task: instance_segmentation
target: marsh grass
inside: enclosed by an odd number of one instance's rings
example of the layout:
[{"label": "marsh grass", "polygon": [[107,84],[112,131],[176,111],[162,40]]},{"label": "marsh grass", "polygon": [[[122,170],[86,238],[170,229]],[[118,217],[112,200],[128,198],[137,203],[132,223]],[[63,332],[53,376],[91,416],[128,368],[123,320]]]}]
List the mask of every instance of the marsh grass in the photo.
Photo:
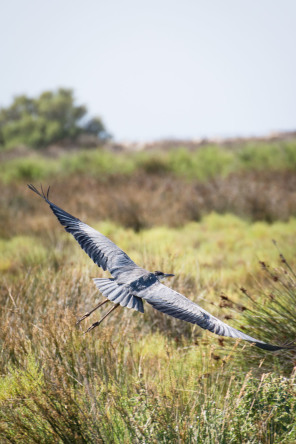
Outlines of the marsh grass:
[{"label": "marsh grass", "polygon": [[[77,317],[93,306],[100,297],[91,281],[91,277],[103,275],[62,231],[54,236],[40,227],[34,234],[37,251],[40,245],[46,252],[47,262],[40,261],[40,256],[32,255],[29,264],[24,254],[17,257],[17,265],[5,271],[0,290],[1,313],[0,400],[0,440],[15,443],[95,443],[99,442],[230,443],[250,442],[254,443],[291,442],[296,439],[295,420],[295,375],[292,370],[292,354],[288,361],[284,351],[271,358],[266,358],[250,345],[234,343],[231,339],[220,339],[186,323],[171,319],[146,306],[144,317],[125,309],[116,313],[91,335],[82,335],[86,325],[75,327]],[[106,233],[140,262],[152,269],[160,267],[178,274],[173,286],[221,318],[230,315],[245,324],[245,311],[238,310],[241,303],[233,281],[250,285],[252,278],[245,276],[246,266],[251,274],[256,269],[256,257],[250,266],[253,246],[260,239],[262,251],[268,251],[274,259],[278,254],[268,240],[275,235],[289,245],[295,231],[295,224],[249,224],[234,217],[212,215],[203,221],[177,230],[161,227],[136,233],[105,222],[97,227]],[[258,328],[257,332],[261,339],[279,340],[283,325],[279,321],[269,334]],[[234,301],[230,304],[220,303],[226,300],[215,293],[222,288]],[[17,238],[10,251],[23,251],[23,238]],[[257,274],[258,280],[265,289],[266,280]],[[186,248],[186,255],[181,256],[181,245]],[[255,334],[252,322],[248,333]],[[231,228],[231,241],[226,239]],[[249,313],[250,321],[257,313]],[[196,244],[200,255],[195,257]],[[222,257],[217,259],[218,249]],[[7,247],[2,243],[3,253]]]},{"label": "marsh grass", "polygon": [[104,328],[98,337],[83,336],[71,328],[71,316],[64,313],[64,323],[55,324],[50,316],[30,342],[21,335],[14,341],[13,348],[19,348],[24,352],[21,362],[10,365],[7,376],[2,379],[0,390],[1,410],[0,437],[10,442],[70,443],[123,442],[205,443],[252,442],[292,442],[295,437],[295,375],[285,379],[273,373],[262,373],[259,378],[250,371],[245,375],[232,365],[232,356],[236,349],[231,350],[222,362],[214,359],[212,348],[205,346],[193,349],[189,347],[178,347],[162,336],[144,337],[137,344],[136,333],[128,329],[128,340],[119,335],[114,328]]},{"label": "marsh grass", "polygon": [[[111,221],[118,225],[138,231],[157,226],[181,227],[188,222],[197,222],[212,212],[220,214],[233,214],[248,221],[276,222],[281,220],[285,222],[296,215],[295,191],[296,187],[296,174],[289,172],[265,173],[250,172],[231,175],[224,179],[218,178],[206,183],[188,182],[179,178],[163,175],[135,175],[128,177],[122,175],[106,178],[83,175],[55,178],[51,178],[47,183],[51,185],[53,197],[57,196],[56,203],[81,218],[99,221]],[[25,182],[6,185],[1,183],[0,206],[0,238],[7,238],[17,235],[34,233],[53,228],[55,221],[48,218],[38,200],[32,198]]]},{"label": "marsh grass", "polygon": [[26,157],[5,158],[1,159],[0,176],[2,181],[7,183],[19,180],[36,180],[45,179],[51,176],[56,176],[86,173],[92,176],[107,176],[121,173],[129,175],[138,171],[150,174],[158,174],[171,173],[190,180],[195,179],[203,181],[219,177],[224,177],[234,172],[241,171],[296,171],[296,141],[268,143],[252,143],[229,147],[216,145],[205,145],[194,151],[182,146],[177,149],[152,151],[128,152],[114,152],[100,147],[96,149],[82,150],[59,155],[55,158],[40,154],[30,150]]},{"label": "marsh grass", "polygon": [[[207,214],[213,211],[221,214],[232,213],[252,221],[262,220],[271,223],[278,220],[285,221],[296,215],[295,193],[296,185],[295,169],[296,145],[290,143],[283,146],[252,146],[237,150],[229,150],[211,146],[193,152],[183,149],[175,151],[154,153],[114,153],[98,149],[69,154],[55,159],[37,156],[3,161],[0,166],[0,182],[1,186],[0,207],[0,216],[3,221],[0,236],[8,236],[8,227],[19,233],[20,227],[13,221],[22,219],[15,213],[32,214],[37,205],[24,198],[24,187],[27,182],[44,182],[50,184],[56,193],[61,196],[61,204],[66,202],[69,208],[75,211],[82,209],[89,215],[95,214],[97,218],[111,220],[136,231],[158,225],[180,226],[190,221],[198,221]],[[24,220],[28,229],[32,229],[28,221]],[[2,208],[8,202],[8,208]]]},{"label": "marsh grass", "polygon": [[[3,165],[0,199],[0,375],[0,442],[23,443],[206,443],[291,443],[296,441],[295,376],[295,351],[281,351],[271,354],[250,345],[212,335],[190,324],[165,316],[146,304],[144,316],[129,310],[118,310],[90,335],[82,335],[88,325],[106,312],[102,309],[83,325],[75,327],[76,319],[94,306],[101,298],[90,278],[105,276],[63,230],[48,209],[26,189],[25,181],[36,174],[31,170],[9,179],[11,165]],[[291,159],[291,169],[275,170],[270,162],[268,172],[261,171],[268,155],[261,152],[260,163],[250,147],[250,155],[244,158],[245,169],[232,174],[229,165],[239,152],[222,154],[199,181],[184,179],[182,175],[199,168],[200,156],[191,165],[183,152],[172,154],[176,160],[145,158],[129,159],[125,170],[109,156],[102,160],[99,153],[79,154],[58,172],[56,161],[44,165],[39,178],[47,177],[53,185],[52,198],[54,202],[111,238],[138,263],[148,269],[175,273],[175,278],[168,284],[208,310],[214,315],[260,339],[276,343],[294,339],[295,331],[295,218],[295,176]],[[285,251],[284,261],[274,270],[266,264],[276,264],[278,253],[270,240],[276,238]],[[201,153],[209,164],[215,150]],[[264,270],[258,270],[258,259],[266,258]],[[224,165],[222,176],[217,173],[220,163]],[[251,299],[238,290],[244,287]],[[9,180],[4,184],[5,173]]]},{"label": "marsh grass", "polygon": [[[260,335],[266,342],[271,341],[276,337],[278,344],[295,345],[296,335],[296,275],[293,266],[280,251],[279,254],[279,263],[276,267],[271,261],[260,261],[261,273],[258,277],[251,291],[243,287],[241,289],[250,309],[244,313],[244,317],[253,330],[253,335]],[[295,365],[295,346],[291,351],[287,350],[276,363],[277,367],[283,372],[291,370]],[[264,364],[266,368],[271,365],[273,357],[266,355]],[[254,355],[261,355],[260,352]]]}]

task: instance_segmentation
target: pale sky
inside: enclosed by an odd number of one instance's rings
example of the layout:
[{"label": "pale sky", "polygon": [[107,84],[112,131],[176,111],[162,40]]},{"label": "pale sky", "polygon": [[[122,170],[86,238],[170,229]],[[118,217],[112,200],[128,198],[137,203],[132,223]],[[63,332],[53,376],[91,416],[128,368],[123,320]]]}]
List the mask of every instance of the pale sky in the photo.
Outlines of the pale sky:
[{"label": "pale sky", "polygon": [[91,115],[100,115],[116,140],[144,141],[170,137],[187,138],[266,134],[272,131],[296,130],[296,0],[107,0],[8,0],[0,0],[0,24],[1,59],[0,106],[8,105],[14,96],[25,93],[33,97],[45,90],[65,87],[74,88],[77,103],[87,105]]}]

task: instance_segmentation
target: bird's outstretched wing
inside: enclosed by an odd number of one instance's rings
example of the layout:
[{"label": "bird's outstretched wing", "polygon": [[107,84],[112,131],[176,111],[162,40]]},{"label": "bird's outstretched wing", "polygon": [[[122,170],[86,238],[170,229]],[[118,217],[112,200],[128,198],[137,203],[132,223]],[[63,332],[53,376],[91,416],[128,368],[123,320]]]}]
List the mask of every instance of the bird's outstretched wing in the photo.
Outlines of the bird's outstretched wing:
[{"label": "bird's outstretched wing", "polygon": [[141,297],[150,304],[157,310],[171,316],[200,326],[201,328],[206,329],[218,335],[246,340],[254,344],[258,347],[267,350],[274,351],[287,347],[274,346],[258,340],[230,326],[213,316],[201,307],[184,296],[159,282],[158,282],[137,293],[137,296]]},{"label": "bird's outstretched wing", "polygon": [[40,192],[31,184],[27,186],[46,201],[57,218],[64,227],[66,231],[72,234],[82,248],[96,264],[104,270],[108,270],[114,278],[120,280],[123,284],[127,280],[132,270],[134,276],[138,272],[139,276],[146,271],[136,265],[129,257],[129,256],[118,247],[109,239],[77,218],[66,212],[54,204],[49,199],[49,188],[46,194],[44,193],[42,187]]}]

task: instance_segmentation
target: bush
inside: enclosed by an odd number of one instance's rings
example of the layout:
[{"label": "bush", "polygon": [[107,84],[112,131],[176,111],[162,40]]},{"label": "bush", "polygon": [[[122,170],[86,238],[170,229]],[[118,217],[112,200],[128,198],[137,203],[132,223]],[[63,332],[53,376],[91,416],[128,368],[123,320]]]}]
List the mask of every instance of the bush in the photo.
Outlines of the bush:
[{"label": "bush", "polygon": [[57,172],[58,168],[58,164],[51,160],[39,157],[35,157],[21,158],[16,158],[9,162],[5,165],[0,165],[0,174],[1,178],[4,183],[10,183],[16,181],[30,181],[41,180]]},{"label": "bush", "polygon": [[225,149],[222,149],[217,146],[205,146],[196,151],[191,152],[185,149],[170,152],[168,161],[170,170],[179,175],[186,175],[187,178],[203,180],[210,179],[216,176],[224,176],[231,171],[234,157],[232,153]]},{"label": "bush", "polygon": [[[251,309],[244,313],[244,318],[250,326],[252,336],[256,336],[262,338],[265,342],[274,343],[276,340],[276,345],[287,345],[287,350],[282,355],[280,361],[276,364],[287,371],[291,371],[295,367],[296,309],[296,275],[292,267],[281,252],[280,254],[281,266],[275,268],[262,261],[260,262],[263,274],[263,282],[257,281],[258,294],[254,297],[244,288],[241,289],[243,293],[251,302]],[[253,358],[262,354],[256,350],[253,350]],[[272,357],[266,357],[266,361],[265,365],[269,365]]]},{"label": "bush", "polygon": [[25,145],[34,148],[42,148],[50,144],[66,139],[75,140],[79,134],[91,134],[96,136],[99,140],[108,138],[109,136],[100,118],[94,118],[85,122],[85,118],[87,111],[85,107],[80,105],[75,105],[73,90],[61,88],[56,91],[47,91],[43,93],[35,99],[29,98],[25,95],[16,97],[10,107],[0,109],[0,147],[5,148],[11,148],[20,145]]},{"label": "bush", "polygon": [[238,150],[238,165],[240,164],[242,168],[256,170],[272,170],[295,169],[296,165],[296,146],[295,141],[293,142],[278,144],[267,144],[263,143],[259,144],[249,144],[243,147]]}]

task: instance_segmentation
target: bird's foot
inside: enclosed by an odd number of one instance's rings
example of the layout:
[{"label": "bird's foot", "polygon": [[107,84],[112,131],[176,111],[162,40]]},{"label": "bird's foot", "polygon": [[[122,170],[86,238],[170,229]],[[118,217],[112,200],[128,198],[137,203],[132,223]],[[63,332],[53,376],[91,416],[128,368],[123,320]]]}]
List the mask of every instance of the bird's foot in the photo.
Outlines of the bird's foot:
[{"label": "bird's foot", "polygon": [[100,325],[101,321],[98,321],[94,323],[83,333],[85,334],[89,332],[93,329],[99,325]]},{"label": "bird's foot", "polygon": [[87,313],[76,321],[76,325],[79,325],[81,321],[82,321],[90,315],[92,313],[87,312],[89,313]]}]

